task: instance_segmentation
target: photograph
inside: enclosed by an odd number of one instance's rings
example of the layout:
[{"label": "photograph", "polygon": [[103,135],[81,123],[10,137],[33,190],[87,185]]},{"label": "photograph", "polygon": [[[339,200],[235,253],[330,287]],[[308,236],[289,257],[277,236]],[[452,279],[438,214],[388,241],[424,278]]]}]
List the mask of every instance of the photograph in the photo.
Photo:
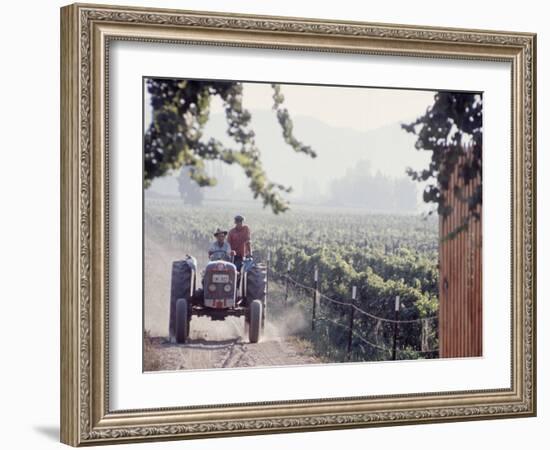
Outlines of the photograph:
[{"label": "photograph", "polygon": [[[463,447],[464,442],[447,436],[451,426],[462,436],[472,436],[462,428],[476,427],[482,439],[504,435],[495,423],[537,416],[537,332],[537,257],[537,158],[537,73],[540,24],[519,11],[512,25],[477,3],[450,16],[439,8],[389,7],[387,13],[338,7],[316,17],[295,2],[272,11],[256,1],[257,10],[209,11],[205,8],[74,4],[61,7],[56,45],[59,51],[60,155],[59,182],[60,259],[59,308],[53,308],[60,352],[55,374],[59,377],[61,443],[76,446],[221,438],[250,439],[257,448],[273,435],[314,433],[365,428],[384,445],[390,428],[406,435],[405,442],[427,442],[411,428],[442,427],[442,439]],[[12,240],[27,268],[29,256]],[[36,198],[36,184],[25,184]],[[29,225],[36,235],[36,213]]]},{"label": "photograph", "polygon": [[354,86],[143,76],[143,110],[143,372],[329,364],[482,357],[482,189],[483,93],[406,87]]}]

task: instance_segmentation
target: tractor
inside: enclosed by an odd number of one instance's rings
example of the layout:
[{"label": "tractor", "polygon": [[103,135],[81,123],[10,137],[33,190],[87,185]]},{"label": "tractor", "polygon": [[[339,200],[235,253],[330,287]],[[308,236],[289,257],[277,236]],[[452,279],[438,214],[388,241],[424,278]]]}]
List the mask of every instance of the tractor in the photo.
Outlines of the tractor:
[{"label": "tractor", "polygon": [[257,343],[261,336],[266,321],[267,268],[265,264],[256,263],[252,257],[247,257],[243,259],[241,270],[237,271],[235,264],[222,252],[214,252],[210,257],[210,261],[206,266],[202,274],[200,286],[197,282],[197,262],[194,257],[186,255],[184,259],[172,262],[169,330],[171,339],[178,343],[185,343],[189,336],[191,320],[193,316],[206,316],[215,321],[222,321],[229,316],[244,317],[246,330],[251,343]]}]

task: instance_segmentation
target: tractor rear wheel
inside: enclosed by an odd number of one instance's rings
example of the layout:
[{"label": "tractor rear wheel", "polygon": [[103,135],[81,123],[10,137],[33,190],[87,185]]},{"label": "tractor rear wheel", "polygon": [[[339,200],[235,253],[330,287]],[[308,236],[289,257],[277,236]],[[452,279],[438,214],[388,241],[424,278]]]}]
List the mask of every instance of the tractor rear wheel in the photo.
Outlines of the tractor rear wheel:
[{"label": "tractor rear wheel", "polygon": [[256,343],[259,341],[262,327],[263,305],[261,300],[256,299],[250,304],[249,317],[249,339],[250,343]]},{"label": "tractor rear wheel", "polygon": [[246,290],[245,294],[250,303],[253,299],[260,299],[264,304],[266,295],[267,273],[266,266],[262,264],[255,264],[246,274]]},{"label": "tractor rear wheel", "polygon": [[190,319],[188,302],[186,298],[182,298],[177,300],[176,307],[176,314],[175,335],[177,343],[185,343],[189,335],[190,323]]},{"label": "tractor rear wheel", "polygon": [[263,264],[255,264],[246,274],[246,289],[245,296],[249,303],[256,298],[262,302],[262,326],[265,326],[265,321],[267,310],[267,303],[266,299],[267,289],[267,267]]},{"label": "tractor rear wheel", "polygon": [[179,299],[184,298],[188,299],[192,296],[194,288],[194,269],[184,260],[180,260],[178,261],[174,261],[172,265],[170,302],[169,317],[169,333],[170,337],[175,336],[176,328],[176,304]]}]

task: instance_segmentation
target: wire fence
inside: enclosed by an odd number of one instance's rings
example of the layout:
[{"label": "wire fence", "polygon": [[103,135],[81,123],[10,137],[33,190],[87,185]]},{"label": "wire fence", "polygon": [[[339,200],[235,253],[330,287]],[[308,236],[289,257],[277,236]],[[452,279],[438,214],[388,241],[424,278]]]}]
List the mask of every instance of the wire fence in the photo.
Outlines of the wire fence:
[{"label": "wire fence", "polygon": [[[380,317],[366,311],[362,309],[353,303],[341,301],[331,298],[319,292],[318,294],[319,298],[335,304],[346,306],[350,306],[358,312],[373,319],[378,320],[383,322],[403,324],[410,323],[417,323],[428,322],[437,318],[437,316],[430,316],[416,319],[402,320],[398,320]],[[315,290],[315,288],[307,286],[299,282],[288,275],[282,274],[276,272],[279,277],[286,279],[291,283],[295,285],[300,287],[305,290],[313,293]],[[273,270],[270,271],[274,272]]]},{"label": "wire fence", "polygon": [[[285,295],[284,302],[298,302],[311,305],[308,310],[311,314],[311,333],[325,353],[340,355],[342,359],[352,360],[357,359],[375,359],[379,360],[398,359],[428,358],[438,357],[437,334],[437,315],[408,319],[400,319],[401,303],[399,296],[389,296],[378,300],[394,300],[394,318],[383,317],[365,309],[363,305],[357,306],[357,286],[351,286],[351,296],[345,300],[333,298],[320,292],[318,285],[319,274],[315,268],[313,287],[309,286],[295,279],[291,274],[289,265],[287,272],[282,273],[270,268],[270,273],[283,284]],[[418,333],[415,337],[420,343],[419,347],[413,348],[399,343],[404,337],[406,327],[409,335],[413,332]]]}]

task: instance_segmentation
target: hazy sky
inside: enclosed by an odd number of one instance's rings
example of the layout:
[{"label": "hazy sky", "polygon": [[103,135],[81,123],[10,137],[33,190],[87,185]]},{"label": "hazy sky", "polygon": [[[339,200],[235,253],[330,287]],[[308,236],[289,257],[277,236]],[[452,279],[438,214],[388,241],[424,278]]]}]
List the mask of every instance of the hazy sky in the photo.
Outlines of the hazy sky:
[{"label": "hazy sky", "polygon": [[[334,127],[352,128],[358,131],[366,131],[378,128],[391,123],[418,116],[433,102],[434,91],[424,91],[347,87],[288,85],[282,85],[281,89],[285,97],[285,105],[293,116],[303,115],[316,118]],[[244,86],[243,103],[251,110],[271,110],[273,90],[269,84],[247,83]],[[221,104],[217,103],[216,107],[221,111]]]},{"label": "hazy sky", "polygon": [[[359,131],[366,131],[379,128],[385,125],[415,117],[424,112],[429,105],[433,103],[434,91],[426,91],[394,89],[320,86],[288,85],[282,85],[282,92],[285,97],[285,105],[294,117],[301,115],[316,118],[334,127],[350,128]],[[270,110],[273,104],[272,96],[273,91],[269,83],[244,83],[243,90],[243,104],[252,111],[257,110]],[[151,115],[149,96],[145,90],[145,128],[150,123]],[[212,100],[211,113],[223,113],[223,107],[220,99],[216,97]]]}]

